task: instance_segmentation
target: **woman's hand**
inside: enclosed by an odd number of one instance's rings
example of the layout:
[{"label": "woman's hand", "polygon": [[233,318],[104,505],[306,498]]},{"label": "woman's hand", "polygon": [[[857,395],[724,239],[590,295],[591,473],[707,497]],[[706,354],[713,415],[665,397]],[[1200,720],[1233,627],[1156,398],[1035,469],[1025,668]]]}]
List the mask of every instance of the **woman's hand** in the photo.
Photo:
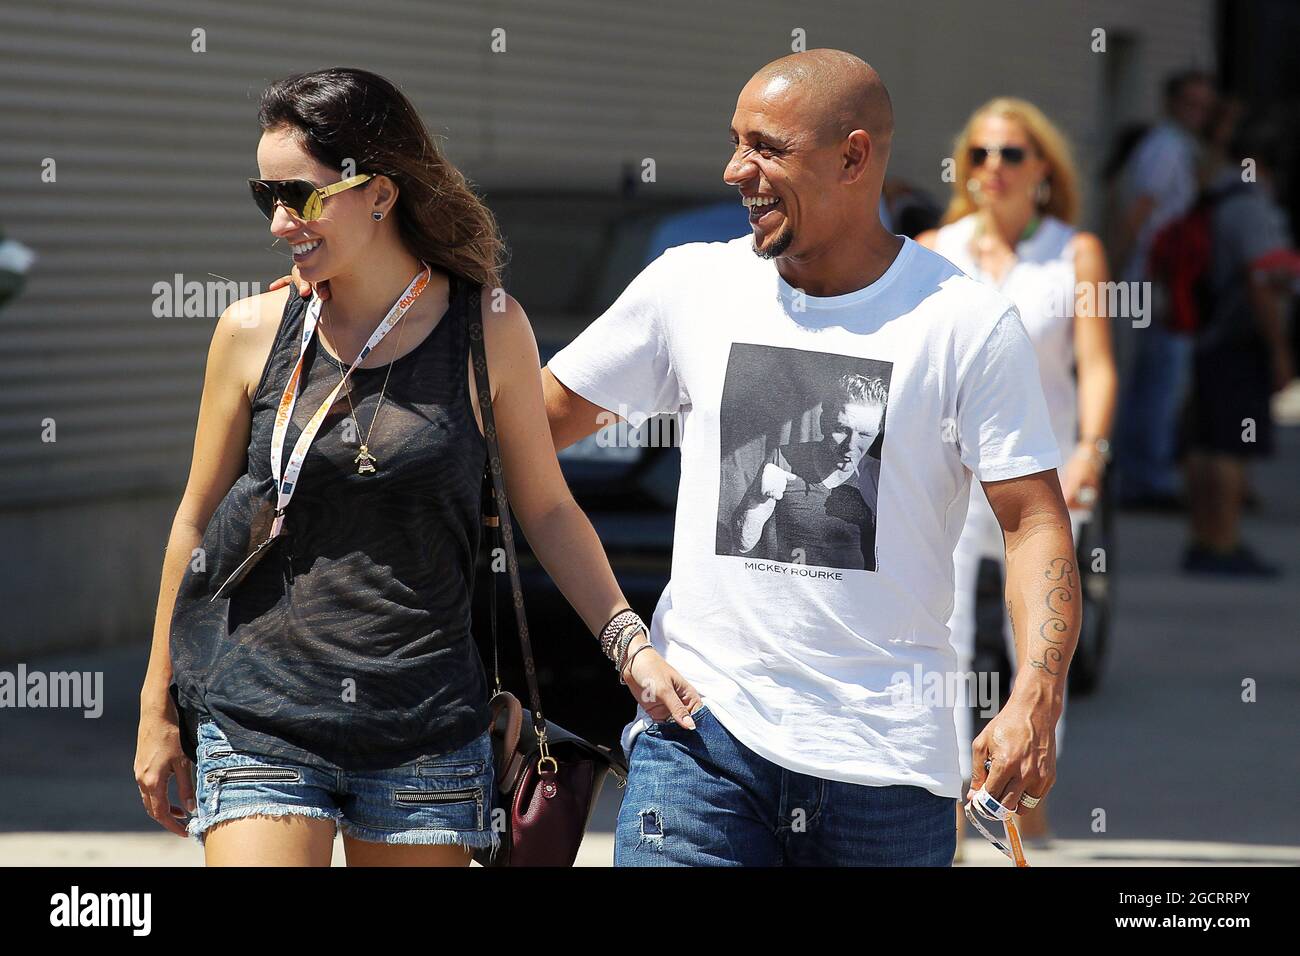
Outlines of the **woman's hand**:
[{"label": "woman's hand", "polygon": [[[300,297],[304,299],[310,298],[313,293],[312,285],[301,277],[297,266],[295,264],[290,275],[280,277],[270,284],[267,291],[275,291],[292,283],[296,285]],[[330,297],[328,279],[318,284],[317,289],[323,302]]]},{"label": "woman's hand", "polygon": [[1089,509],[1095,506],[1100,495],[1104,464],[1100,454],[1092,447],[1080,445],[1066,464],[1061,483],[1062,491],[1068,509]]},{"label": "woman's hand", "polygon": [[[652,646],[638,653],[622,674],[629,689],[645,711],[656,721],[672,719],[685,729],[695,729],[695,725],[689,714],[702,703],[702,698],[689,682],[664,660]],[[629,656],[649,640],[643,635],[634,640],[628,651]]]},{"label": "woman's hand", "polygon": [[186,810],[193,814],[196,808],[192,764],[183,752],[175,709],[169,699],[164,710],[142,710],[138,733],[137,752],[134,767],[135,778],[147,812],[157,822],[166,829],[183,837],[189,835],[182,821],[186,811],[169,803],[168,792],[169,779],[174,774],[177,780],[179,797]]}]

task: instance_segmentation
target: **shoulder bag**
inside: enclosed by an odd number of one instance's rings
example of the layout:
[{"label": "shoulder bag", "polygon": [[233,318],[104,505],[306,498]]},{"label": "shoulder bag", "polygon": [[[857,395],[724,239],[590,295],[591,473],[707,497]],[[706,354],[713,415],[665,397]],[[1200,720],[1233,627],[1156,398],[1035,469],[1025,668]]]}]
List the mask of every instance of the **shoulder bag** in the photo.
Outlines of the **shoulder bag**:
[{"label": "shoulder bag", "polygon": [[572,866],[606,777],[612,770],[624,786],[628,769],[622,753],[591,743],[544,719],[525,611],[492,406],[480,303],[481,287],[474,285],[468,297],[468,330],[474,376],[489,454],[484,474],[483,521],[505,553],[532,716],[526,727],[521,703],[513,694],[500,689],[496,618],[496,572],[489,570],[492,589],[490,611],[495,691],[490,703],[495,775],[492,825],[501,835],[501,843],[494,855],[489,849],[476,850],[473,857],[484,866]]}]

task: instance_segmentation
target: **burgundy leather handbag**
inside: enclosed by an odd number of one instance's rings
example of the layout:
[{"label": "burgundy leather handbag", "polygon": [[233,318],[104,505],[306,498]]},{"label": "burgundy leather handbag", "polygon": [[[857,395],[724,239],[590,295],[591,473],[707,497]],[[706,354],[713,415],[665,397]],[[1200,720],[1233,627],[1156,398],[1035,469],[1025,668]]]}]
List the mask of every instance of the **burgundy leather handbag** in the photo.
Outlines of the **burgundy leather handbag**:
[{"label": "burgundy leather handbag", "polygon": [[480,303],[481,288],[475,284],[469,296],[469,339],[477,393],[488,451],[483,498],[484,521],[505,553],[528,690],[531,718],[526,724],[522,705],[514,695],[501,689],[498,662],[495,572],[491,572],[490,613],[495,693],[489,705],[492,713],[491,731],[496,771],[491,822],[502,838],[496,854],[485,848],[474,852],[474,859],[485,866],[572,866],[604,782],[611,771],[625,784],[627,769],[623,754],[585,740],[544,719],[529,635],[492,408]]}]

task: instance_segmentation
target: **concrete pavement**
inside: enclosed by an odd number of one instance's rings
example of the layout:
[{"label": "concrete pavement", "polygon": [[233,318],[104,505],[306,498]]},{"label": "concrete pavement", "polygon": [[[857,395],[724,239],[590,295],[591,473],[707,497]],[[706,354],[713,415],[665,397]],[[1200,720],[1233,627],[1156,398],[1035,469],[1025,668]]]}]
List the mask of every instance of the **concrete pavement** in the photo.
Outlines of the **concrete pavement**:
[{"label": "concrete pavement", "polygon": [[[196,842],[161,833],[40,833],[0,834],[0,863],[11,866],[203,866],[203,853]],[[1300,848],[1212,842],[1135,840],[1056,840],[1048,850],[1027,850],[1030,866],[1300,866]],[[603,867],[612,865],[613,841],[611,833],[592,831],[584,842],[576,866]],[[1009,861],[989,845],[971,843],[961,866],[1010,866]],[[333,866],[345,866],[342,840],[335,840]]]}]

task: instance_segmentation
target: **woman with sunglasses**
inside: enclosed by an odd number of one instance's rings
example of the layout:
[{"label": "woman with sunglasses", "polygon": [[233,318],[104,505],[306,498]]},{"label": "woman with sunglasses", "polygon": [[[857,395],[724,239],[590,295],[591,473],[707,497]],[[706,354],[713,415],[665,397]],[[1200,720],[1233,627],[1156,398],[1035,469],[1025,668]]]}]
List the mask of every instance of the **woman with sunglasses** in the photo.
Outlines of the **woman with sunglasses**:
[{"label": "woman with sunglasses", "polygon": [[[492,216],[438,149],[407,99],[388,80],[360,70],[332,69],[279,80],[262,95],[254,200],[304,279],[331,291],[304,301],[291,285],[237,302],[220,317],[209,353],[191,472],[169,539],[151,658],[144,686],[135,773],[146,808],[164,828],[199,838],[209,864],[329,865],[338,826],[349,865],[466,865],[473,849],[497,845],[492,819],[493,758],[487,682],[470,628],[470,603],[480,536],[486,443],[471,357],[471,315],[479,310],[507,495],[533,549],[592,632],[606,638],[630,689],[664,718],[686,717],[699,695],[650,648],[640,620],[629,610],[591,525],[572,499],[558,465],[543,401],[537,345],[522,307],[498,287],[500,244]],[[191,819],[168,803],[168,781],[174,774]],[[186,749],[198,763],[196,792]]]},{"label": "woman with sunglasses", "polygon": [[[1115,405],[1117,380],[1107,317],[1100,306],[1100,284],[1108,279],[1105,251],[1096,236],[1074,228],[1080,208],[1076,172],[1065,138],[1035,106],[1017,98],[996,98],[976,110],[956,140],[954,194],[940,228],[918,235],[917,241],[939,252],[974,278],[986,282],[1013,299],[1036,350],[1042,384],[1064,463],[1058,473],[1075,532],[1100,493]],[[968,516],[954,556],[955,606],[949,623],[962,674],[970,671],[974,658],[977,574],[982,560],[1004,565],[1004,551],[1000,527],[978,483],[973,483]],[[1046,807],[1029,796],[1022,803],[1023,833],[1029,845],[1047,843]],[[963,775],[969,780],[972,739],[971,702],[959,699],[955,710]],[[1003,614],[1003,629],[1010,661],[1016,661],[1012,622]],[[1062,744],[1063,719],[1057,726],[1057,748]]]}]

